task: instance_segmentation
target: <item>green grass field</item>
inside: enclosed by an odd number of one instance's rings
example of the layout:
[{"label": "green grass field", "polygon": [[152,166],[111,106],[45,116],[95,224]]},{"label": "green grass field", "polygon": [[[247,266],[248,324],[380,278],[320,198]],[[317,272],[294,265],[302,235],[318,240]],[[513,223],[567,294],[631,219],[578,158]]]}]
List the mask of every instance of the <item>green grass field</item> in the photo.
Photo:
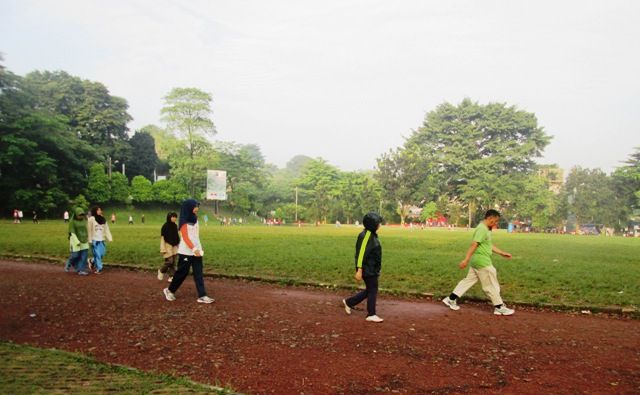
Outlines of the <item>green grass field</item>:
[{"label": "green grass field", "polygon": [[231,390],[215,388],[195,383],[185,379],[142,372],[134,369],[100,363],[88,357],[63,351],[39,349],[22,345],[0,342],[0,392],[7,394],[40,394],[44,393],[77,394],[113,393],[124,394],[233,394]]},{"label": "green grass field", "polygon": [[[617,306],[640,307],[640,239],[628,238],[538,234],[508,234],[504,231],[496,231],[493,242],[502,249],[513,254],[513,259],[494,258],[502,288],[503,297],[508,302],[595,307]],[[355,238],[361,228],[353,226],[289,227],[243,226],[221,227],[211,219],[208,226],[201,226],[201,237],[205,251],[205,270],[211,273],[257,276],[294,282],[310,282],[354,287],[352,276]],[[379,235],[383,248],[383,275],[379,283],[385,291],[399,293],[431,293],[440,296],[448,294],[465,273],[456,267],[470,244],[471,233],[464,230],[451,231],[434,229],[425,230],[384,227]],[[163,214],[148,215],[147,224],[127,225],[121,215],[118,223],[111,227],[115,242],[109,244],[105,264],[115,263],[150,269],[158,268],[162,261],[159,251],[159,231]],[[0,255],[46,256],[59,258],[61,267],[68,254],[65,224],[61,221],[43,221],[38,226],[28,222],[18,225],[5,221],[0,224]],[[466,295],[484,297],[478,284]]]}]

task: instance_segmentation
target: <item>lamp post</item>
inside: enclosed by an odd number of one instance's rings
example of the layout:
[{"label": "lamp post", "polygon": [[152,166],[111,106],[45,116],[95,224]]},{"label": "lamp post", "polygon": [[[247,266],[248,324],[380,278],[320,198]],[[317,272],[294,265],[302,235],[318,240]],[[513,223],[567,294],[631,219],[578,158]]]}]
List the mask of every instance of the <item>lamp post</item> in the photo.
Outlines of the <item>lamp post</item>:
[{"label": "lamp post", "polygon": [[297,224],[298,220],[298,188],[296,185],[295,190],[295,221]]}]

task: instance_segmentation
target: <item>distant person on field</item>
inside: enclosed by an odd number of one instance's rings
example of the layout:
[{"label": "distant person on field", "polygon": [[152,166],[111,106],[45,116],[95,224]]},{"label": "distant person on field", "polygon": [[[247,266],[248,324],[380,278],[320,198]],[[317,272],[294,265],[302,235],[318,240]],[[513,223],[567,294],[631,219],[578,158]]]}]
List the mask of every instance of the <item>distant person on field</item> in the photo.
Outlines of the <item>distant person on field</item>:
[{"label": "distant person on field", "polygon": [[493,252],[506,258],[511,258],[511,254],[503,251],[492,244],[492,234],[491,230],[496,226],[500,218],[500,214],[497,210],[490,209],[485,213],[484,220],[476,228],[473,235],[473,240],[464,259],[459,264],[460,269],[464,269],[470,262],[471,266],[465,279],[461,280],[450,295],[441,301],[453,310],[460,310],[456,300],[465,294],[476,282],[480,281],[483,290],[490,299],[494,307],[494,315],[510,315],[514,314],[514,310],[506,307],[500,295],[500,287],[497,276],[497,272],[492,263],[491,257]]},{"label": "distant person on field", "polygon": [[382,248],[377,233],[383,220],[381,216],[376,213],[370,212],[364,216],[363,220],[364,230],[358,235],[356,243],[355,255],[356,281],[364,280],[366,289],[361,291],[347,299],[343,299],[343,304],[347,314],[351,314],[351,311],[354,307],[365,299],[367,299],[367,314],[366,321],[378,323],[384,320],[376,315],[376,307],[378,288],[378,282],[381,269],[382,253]]},{"label": "distant person on field", "polygon": [[103,259],[106,254],[106,241],[112,242],[112,236],[108,225],[105,218],[103,216],[102,208],[96,206],[91,209],[91,215],[88,220],[88,238],[90,242],[93,256],[89,261],[89,268],[94,270],[95,274],[101,274],[103,269]]},{"label": "distant person on field", "polygon": [[14,209],[13,212],[13,221],[14,219],[13,223],[15,224],[18,224],[19,222],[18,210],[16,209]]},{"label": "distant person on field", "polygon": [[67,223],[69,222],[69,213],[68,211],[64,211],[63,216],[64,222]]},{"label": "distant person on field", "polygon": [[24,217],[23,212],[22,210],[18,210],[18,222],[21,223],[22,223],[23,217]]},{"label": "distant person on field", "polygon": [[112,213],[111,218],[111,223],[114,224],[116,223],[116,217],[115,213]]},{"label": "distant person on field", "polygon": [[205,224],[206,227],[208,224],[208,216],[206,213],[203,217]]},{"label": "distant person on field", "polygon": [[36,211],[34,211],[32,212],[33,216],[32,220],[34,224],[39,224],[39,221],[38,216]]},{"label": "distant person on field", "polygon": [[130,214],[128,218],[128,223],[129,225],[133,225],[133,216]]},{"label": "distant person on field", "polygon": [[167,214],[167,218],[161,229],[160,252],[163,256],[164,260],[164,265],[158,270],[157,279],[162,281],[165,273],[169,273],[169,282],[171,282],[175,272],[176,259],[178,252],[178,248],[180,241],[177,224],[176,223],[178,216],[174,211]]},{"label": "distant person on field", "polygon": [[68,271],[72,265],[79,275],[87,275],[87,261],[89,245],[88,233],[86,215],[82,208],[74,208],[74,214],[69,222],[68,231],[71,254],[63,270]]},{"label": "distant person on field", "polygon": [[145,224],[145,216],[143,213],[141,216],[141,223],[144,224]]},{"label": "distant person on field", "polygon": [[197,303],[211,303],[215,300],[207,296],[204,284],[203,271],[203,262],[202,257],[204,253],[199,238],[199,226],[197,216],[199,208],[199,203],[193,199],[187,199],[182,203],[179,221],[179,231],[182,238],[179,245],[178,252],[178,268],[168,288],[163,290],[165,296],[168,301],[175,301],[175,293],[179,288],[189,273],[190,268],[193,267],[193,276],[198,294]]}]

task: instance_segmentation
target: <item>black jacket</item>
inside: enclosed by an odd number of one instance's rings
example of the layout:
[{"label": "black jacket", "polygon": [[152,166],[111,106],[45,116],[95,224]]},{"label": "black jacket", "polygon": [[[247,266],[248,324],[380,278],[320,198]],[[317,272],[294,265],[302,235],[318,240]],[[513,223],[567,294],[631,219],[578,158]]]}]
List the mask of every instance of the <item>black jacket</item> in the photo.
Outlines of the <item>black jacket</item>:
[{"label": "black jacket", "polygon": [[381,270],[382,252],[382,248],[376,232],[378,227],[382,220],[380,216],[374,213],[369,213],[364,217],[363,224],[365,228],[358,236],[356,243],[355,254],[355,262],[356,270],[361,266],[363,270],[363,277],[379,276]]}]

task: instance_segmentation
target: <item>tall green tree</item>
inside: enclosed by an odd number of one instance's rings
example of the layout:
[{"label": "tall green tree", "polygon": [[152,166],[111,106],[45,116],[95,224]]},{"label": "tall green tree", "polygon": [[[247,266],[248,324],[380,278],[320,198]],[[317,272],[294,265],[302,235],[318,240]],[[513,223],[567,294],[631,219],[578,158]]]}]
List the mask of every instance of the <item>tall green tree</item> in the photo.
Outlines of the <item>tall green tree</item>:
[{"label": "tall green tree", "polygon": [[110,182],[111,197],[111,201],[115,203],[127,203],[128,200],[131,193],[129,185],[129,181],[125,175],[119,172],[112,172]]},{"label": "tall green tree", "polygon": [[338,181],[339,175],[339,170],[320,158],[305,163],[302,174],[297,183],[300,189],[300,193],[303,198],[304,203],[310,215],[312,215],[314,220],[321,221],[326,223],[332,201],[339,193]]},{"label": "tall green tree", "polygon": [[621,223],[626,224],[629,217],[635,211],[640,211],[640,147],[636,147],[625,162],[623,166],[616,168],[612,175],[614,188],[617,196],[621,199],[620,216]]},{"label": "tall green tree", "polygon": [[97,163],[90,166],[87,190],[87,196],[92,203],[103,203],[108,202],[111,198],[110,183],[103,164]]},{"label": "tall green tree", "polygon": [[138,131],[133,135],[129,141],[131,147],[132,153],[131,157],[127,163],[127,173],[131,179],[134,175],[141,175],[148,179],[153,180],[158,158],[156,152],[154,139],[149,133]]},{"label": "tall green tree", "polygon": [[211,146],[206,138],[214,136],[216,132],[212,118],[212,111],[211,106],[212,98],[210,94],[195,88],[174,88],[169,94],[164,97],[165,106],[161,109],[162,119],[166,124],[167,129],[180,137],[182,152],[178,150],[173,151],[173,160],[169,159],[172,171],[185,181],[189,192],[192,196],[196,196],[196,191],[203,191],[206,178],[207,160],[203,158],[210,153]]},{"label": "tall green tree", "polygon": [[36,107],[42,111],[64,116],[70,129],[79,137],[94,147],[105,159],[110,156],[114,160],[124,161],[128,158],[130,149],[128,143],[127,124],[132,118],[127,112],[128,104],[123,98],[112,96],[102,83],[85,80],[71,75],[63,71],[35,71],[25,76],[25,87],[31,94],[36,102]]},{"label": "tall green tree", "polygon": [[38,103],[39,98],[27,87],[23,78],[14,74],[7,70],[3,70],[0,77],[0,208],[7,209],[19,207],[25,211],[36,210],[45,214],[52,213],[65,207],[69,197],[77,194],[87,186],[87,170],[90,164],[99,160],[96,149],[78,138],[68,127],[68,119],[64,116],[41,108]]},{"label": "tall green tree", "polygon": [[577,166],[572,168],[567,178],[565,186],[569,201],[569,210],[576,216],[577,226],[589,223],[598,224],[603,224],[607,226],[614,227],[619,226],[618,222],[620,213],[621,199],[616,195],[611,177],[599,169],[587,169]]},{"label": "tall green tree", "polygon": [[421,160],[414,151],[405,148],[401,148],[382,155],[377,161],[378,169],[377,178],[382,188],[383,194],[383,199],[392,202],[395,208],[395,212],[400,220],[401,224],[405,224],[405,220],[409,213],[409,209],[412,205],[420,203],[423,199],[423,194],[419,192],[422,178],[425,176],[425,169],[420,167]]},{"label": "tall green tree", "polygon": [[131,196],[133,197],[133,201],[137,203],[146,203],[150,202],[154,200],[153,190],[151,181],[147,179],[143,176],[135,176],[131,182]]},{"label": "tall green tree", "polygon": [[[479,210],[501,206],[520,187],[525,175],[533,173],[535,166],[535,159],[539,157],[551,139],[538,124],[534,114],[500,103],[490,103],[484,106],[465,98],[458,106],[445,102],[427,114],[421,127],[414,131],[397,153],[382,157],[379,166],[381,173],[388,172],[384,166],[394,169],[402,179],[409,178],[398,190],[396,200],[415,204],[448,196],[450,200],[464,200],[470,209]],[[383,181],[388,176],[381,179],[385,191],[389,189]]]}]

